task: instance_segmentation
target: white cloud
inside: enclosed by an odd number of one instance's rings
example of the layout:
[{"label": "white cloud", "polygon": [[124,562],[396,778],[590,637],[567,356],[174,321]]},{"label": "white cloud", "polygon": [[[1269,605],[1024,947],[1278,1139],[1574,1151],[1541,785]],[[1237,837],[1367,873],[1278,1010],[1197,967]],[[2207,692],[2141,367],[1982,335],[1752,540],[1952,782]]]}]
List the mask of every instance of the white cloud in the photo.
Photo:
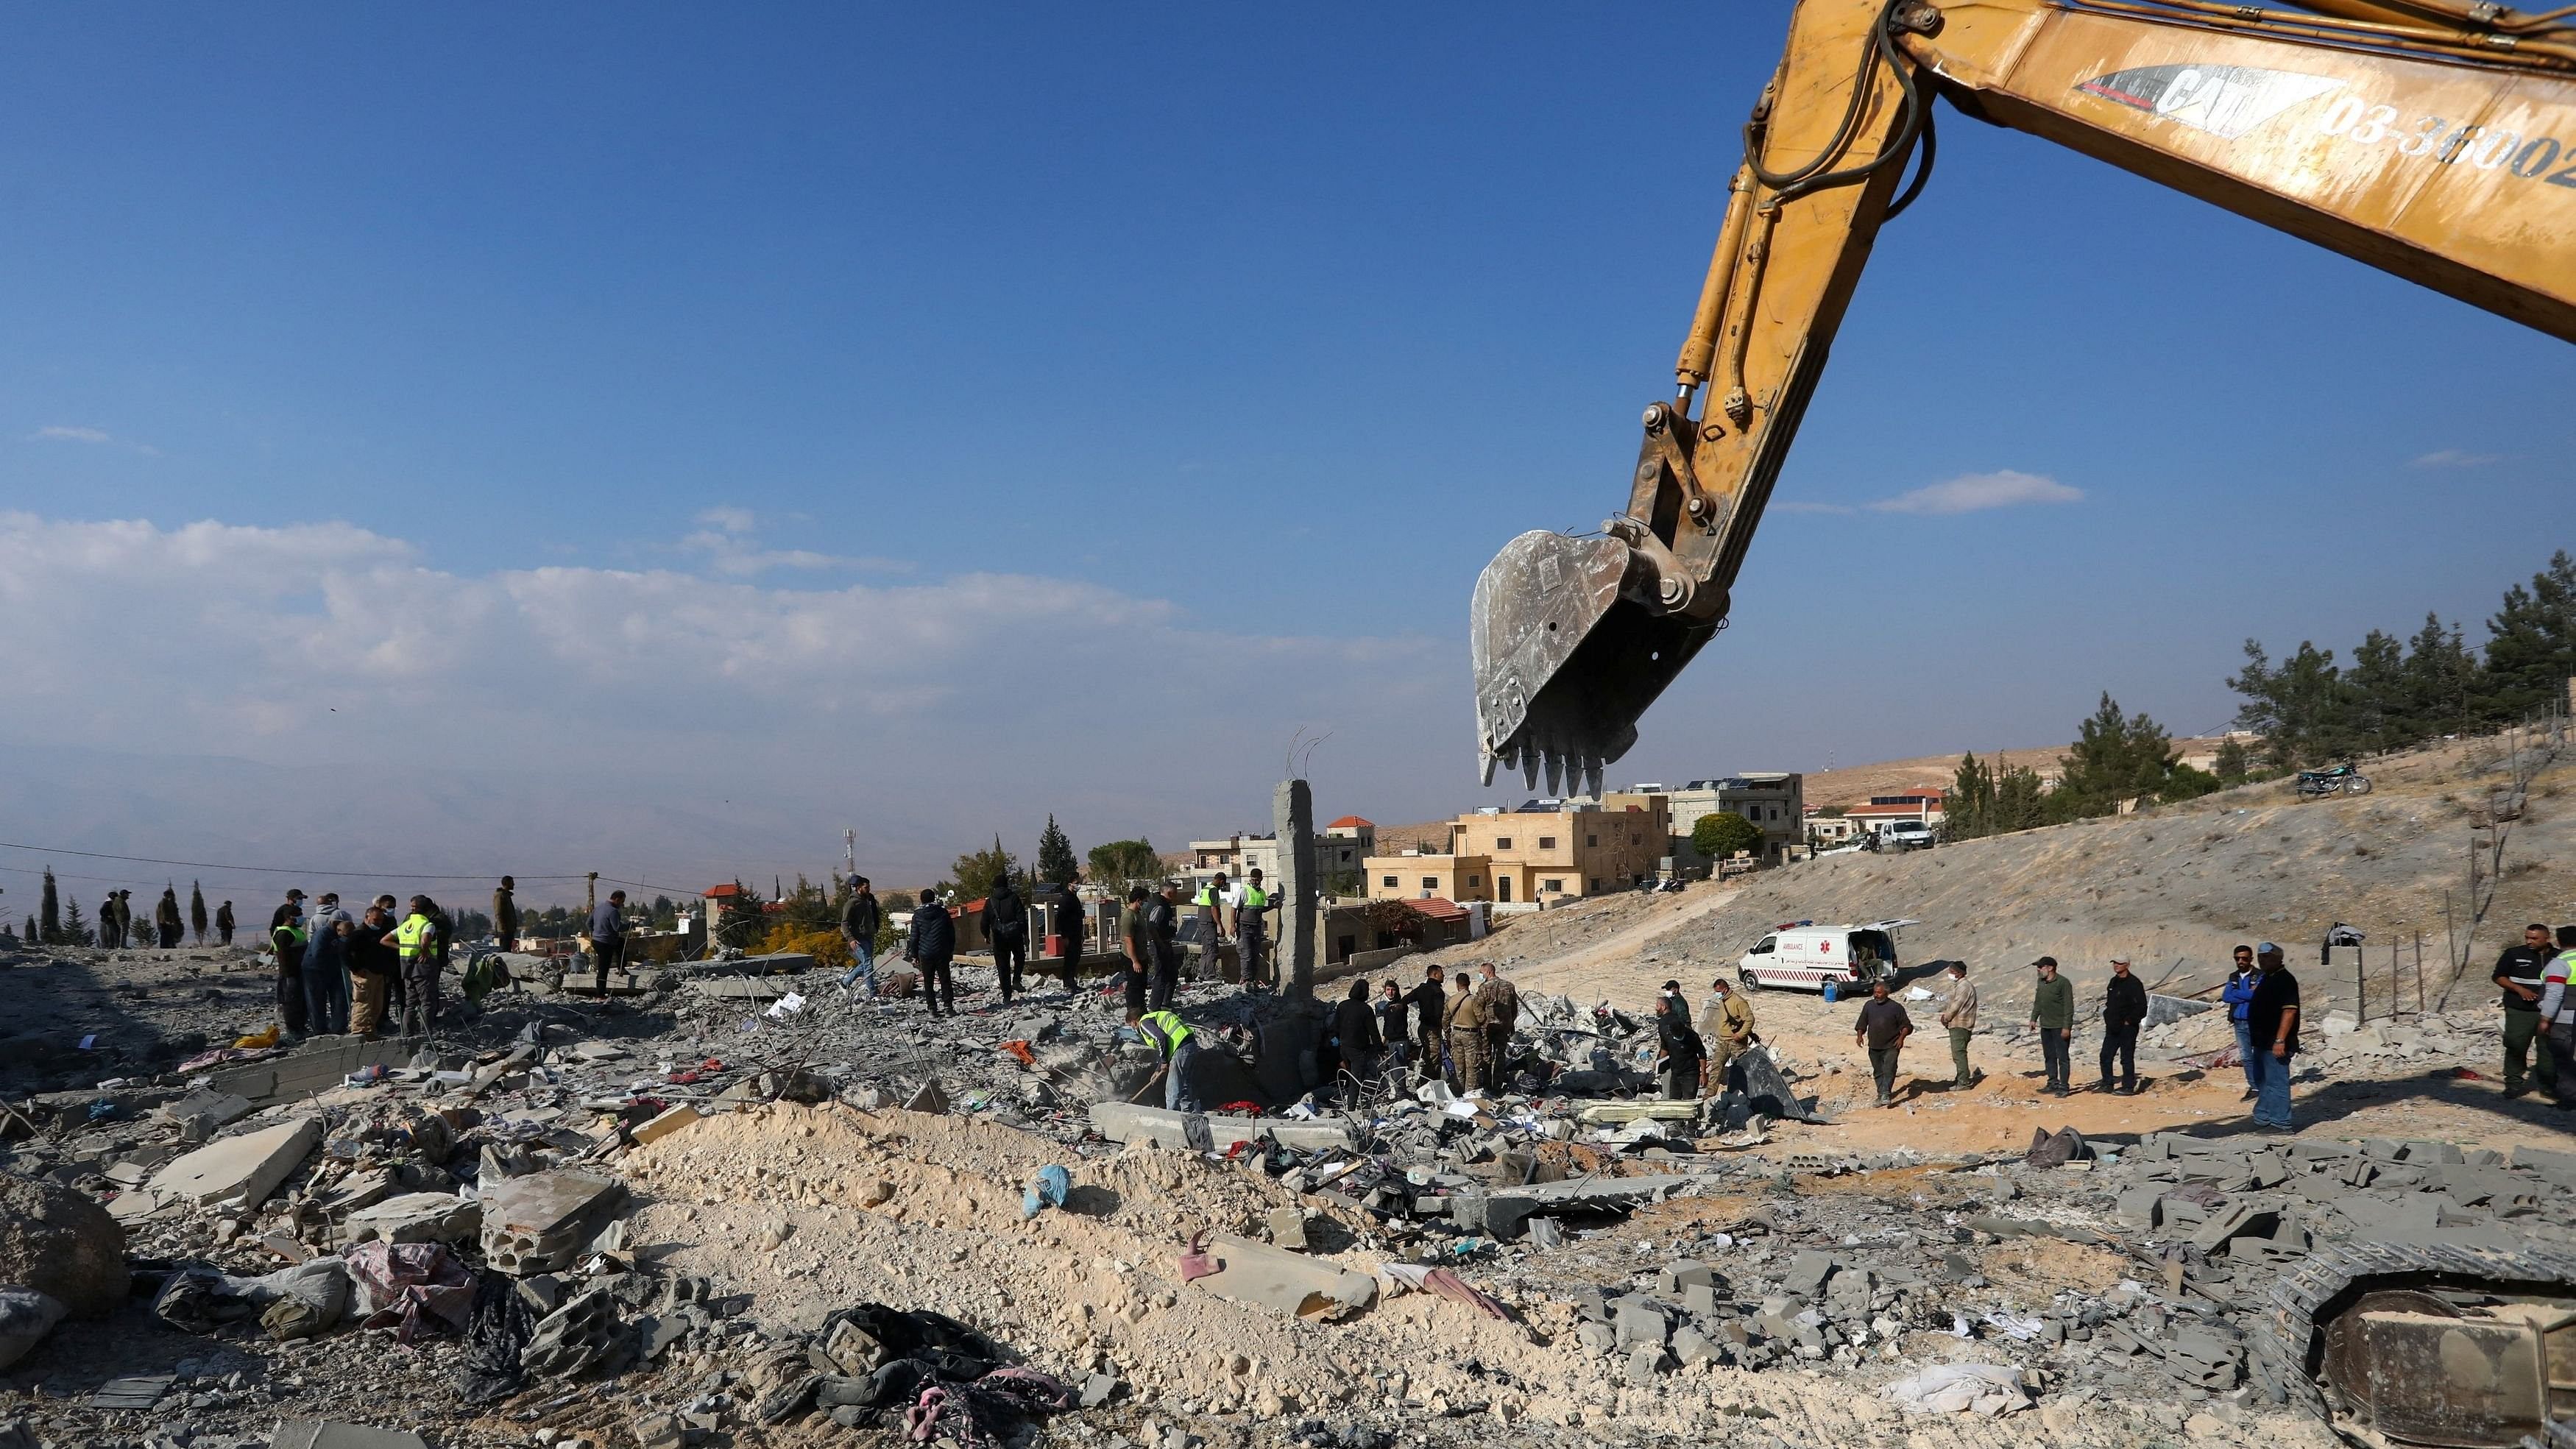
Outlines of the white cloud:
[{"label": "white cloud", "polygon": [[2032,504],[2059,504],[2079,501],[2086,495],[2079,489],[2047,477],[2009,470],[1966,475],[1912,490],[1871,504],[1874,510],[1913,514],[1953,514]]},{"label": "white cloud", "polygon": [[722,576],[749,578],[774,569],[863,569],[883,572],[910,573],[913,567],[905,561],[871,556],[840,556],[807,549],[765,549],[756,541],[757,517],[750,509],[728,506],[705,509],[693,520],[704,527],[681,538],[681,550],[706,554],[708,566]]},{"label": "white cloud", "polygon": [[2412,460],[2410,466],[2418,468],[2439,469],[2474,468],[2505,461],[2507,455],[2466,451],[2455,449],[2442,449],[2420,455]]},{"label": "white cloud", "polygon": [[51,425],[38,428],[27,437],[31,441],[68,442],[90,445],[101,445],[122,447],[148,456],[158,456],[158,450],[147,444],[122,440],[103,430],[86,426]]},{"label": "white cloud", "polygon": [[[391,801],[409,771],[515,770],[582,782],[626,808],[711,809],[728,799],[836,840],[843,824],[882,831],[912,821],[900,844],[934,863],[1059,798],[1104,800],[1102,830],[1200,828],[1200,815],[1266,820],[1270,760],[1299,723],[1322,723],[1369,748],[1420,749],[1420,719],[1465,704],[1449,650],[1418,636],[1339,638],[1223,632],[1195,627],[1174,604],[1075,579],[990,573],[822,588],[779,588],[720,573],[554,566],[460,575],[434,567],[416,545],[341,523],[264,527],[73,521],[0,511],[0,678],[0,738],[157,756],[233,756],[293,767]],[[310,817],[312,847],[403,828],[393,814],[329,821]],[[622,839],[618,848],[715,868],[684,840]],[[190,802],[163,800],[179,829]]]}]

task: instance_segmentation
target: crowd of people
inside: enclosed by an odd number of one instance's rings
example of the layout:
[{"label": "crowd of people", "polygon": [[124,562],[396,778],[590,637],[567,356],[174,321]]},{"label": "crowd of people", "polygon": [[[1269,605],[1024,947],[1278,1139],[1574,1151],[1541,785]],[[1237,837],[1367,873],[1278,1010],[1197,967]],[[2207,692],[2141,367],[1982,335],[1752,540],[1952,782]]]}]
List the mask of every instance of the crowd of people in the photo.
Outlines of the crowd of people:
[{"label": "crowd of people", "polygon": [[210,924],[220,944],[231,945],[236,927],[232,901],[224,900],[208,921],[202,896],[193,889],[190,908],[194,921],[183,910],[173,884],[166,886],[144,930],[137,932],[129,888],[107,892],[98,906],[93,928],[97,945],[104,949],[140,948],[177,949],[193,929],[197,943],[204,944]]}]

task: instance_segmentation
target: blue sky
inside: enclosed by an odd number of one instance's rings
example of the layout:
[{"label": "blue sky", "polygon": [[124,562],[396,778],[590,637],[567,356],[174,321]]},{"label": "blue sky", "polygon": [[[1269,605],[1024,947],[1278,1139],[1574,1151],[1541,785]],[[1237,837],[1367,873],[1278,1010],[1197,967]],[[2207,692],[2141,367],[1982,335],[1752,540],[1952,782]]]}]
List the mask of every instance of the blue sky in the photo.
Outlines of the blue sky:
[{"label": "blue sky", "polygon": [[[1413,820],[1475,803],[1463,612],[1476,569],[1515,531],[1595,525],[1623,496],[1638,407],[1665,393],[1749,103],[1775,62],[1786,7],[1211,12],[1204,9],[249,7],[216,12],[20,11],[0,52],[0,507],[20,517],[0,578],[27,606],[0,741],[176,757],[668,781],[728,753],[760,808],[718,852],[682,837],[622,847],[670,871],[808,858],[857,816],[897,874],[1056,808],[1083,842],[1143,830],[1160,840],[1258,823],[1293,733],[1331,731],[1312,763],[1326,808]],[[2063,151],[1950,114],[1933,189],[1884,237],[1737,595],[1734,624],[1652,714],[1620,778],[1677,776],[2062,740],[2102,688],[2184,730],[2221,724],[2238,640],[2350,642],[2437,610],[2472,624],[2576,532],[2562,442],[2576,349]],[[1946,480],[2009,472],[2049,480],[2080,498],[1941,514],[1870,507]],[[184,827],[245,850],[295,841],[239,810],[118,826],[117,850]],[[49,655],[149,654],[163,633],[167,658],[59,674]],[[467,812],[452,847],[465,860],[499,822]]]}]

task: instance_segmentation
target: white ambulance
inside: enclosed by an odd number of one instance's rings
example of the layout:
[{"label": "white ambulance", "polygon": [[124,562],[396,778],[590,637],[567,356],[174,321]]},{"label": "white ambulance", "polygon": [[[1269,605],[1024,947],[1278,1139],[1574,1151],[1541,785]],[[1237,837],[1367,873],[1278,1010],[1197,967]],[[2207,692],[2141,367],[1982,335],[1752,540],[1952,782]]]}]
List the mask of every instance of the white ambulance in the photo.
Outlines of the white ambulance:
[{"label": "white ambulance", "polygon": [[1738,979],[1749,991],[1772,987],[1822,992],[1830,981],[1839,995],[1865,994],[1870,982],[1883,976],[1893,981],[1900,964],[1894,932],[1917,921],[1908,918],[1877,921],[1863,925],[1818,926],[1810,921],[1784,923],[1763,936],[1739,957]]}]

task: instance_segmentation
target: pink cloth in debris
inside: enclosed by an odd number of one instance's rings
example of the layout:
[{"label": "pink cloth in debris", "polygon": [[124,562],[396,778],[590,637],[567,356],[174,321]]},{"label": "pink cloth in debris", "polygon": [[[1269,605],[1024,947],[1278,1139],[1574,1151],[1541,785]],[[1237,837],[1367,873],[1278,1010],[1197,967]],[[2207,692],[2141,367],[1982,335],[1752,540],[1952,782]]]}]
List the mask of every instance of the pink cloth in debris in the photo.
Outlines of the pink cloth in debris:
[{"label": "pink cloth in debris", "polygon": [[474,1277],[443,1243],[391,1244],[375,1240],[349,1249],[342,1255],[358,1288],[361,1308],[369,1315],[361,1326],[368,1329],[399,1326],[398,1340],[408,1344],[419,1331],[424,1315],[454,1332],[465,1330],[474,1291]]}]

